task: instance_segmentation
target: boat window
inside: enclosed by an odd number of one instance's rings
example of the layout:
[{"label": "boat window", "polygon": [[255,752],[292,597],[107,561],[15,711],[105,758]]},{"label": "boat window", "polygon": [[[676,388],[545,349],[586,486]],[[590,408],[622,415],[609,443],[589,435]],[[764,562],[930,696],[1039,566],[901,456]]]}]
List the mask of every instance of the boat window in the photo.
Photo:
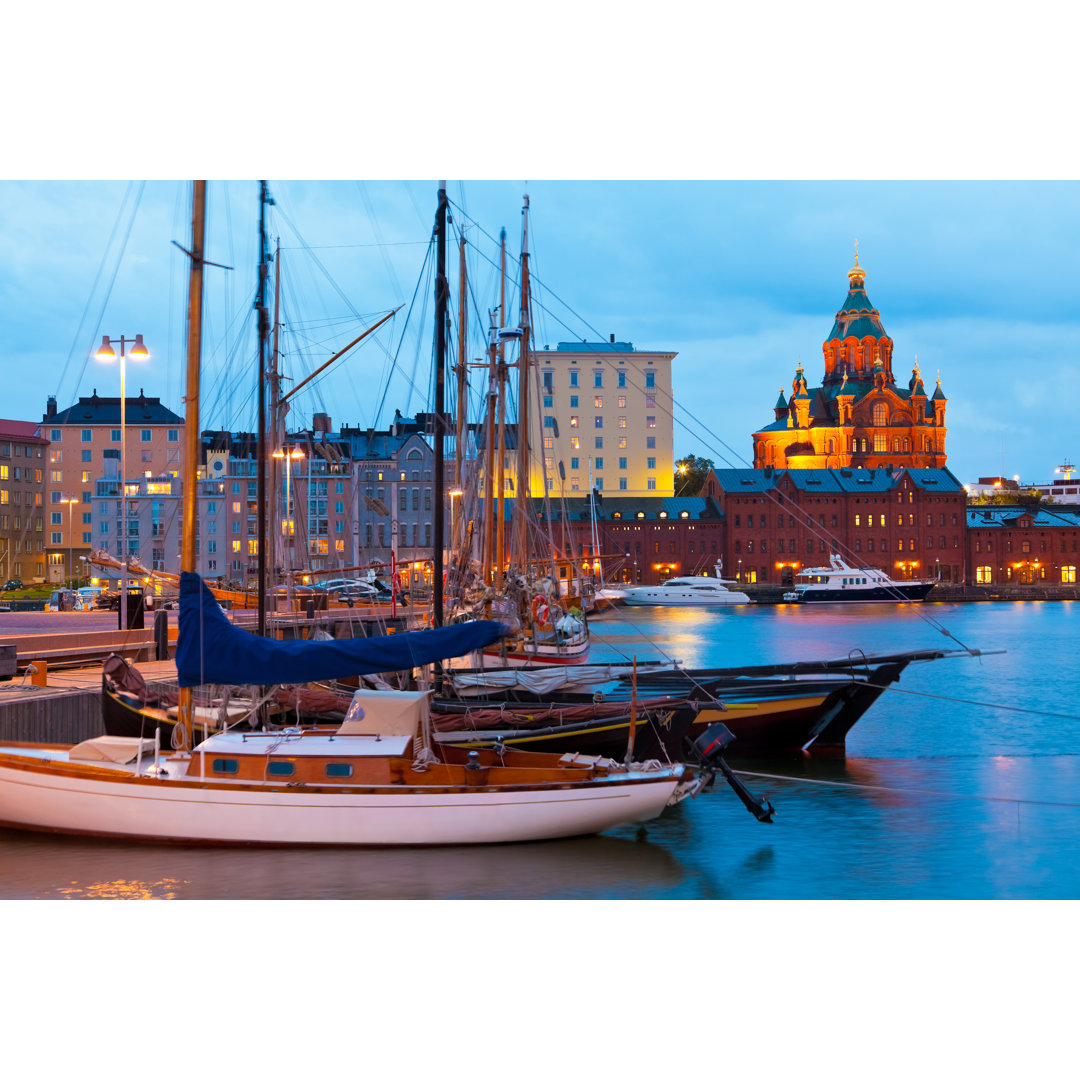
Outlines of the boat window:
[{"label": "boat window", "polygon": [[292,776],[295,772],[295,764],[290,761],[269,761],[267,768],[267,775],[272,776]]},{"label": "boat window", "polygon": [[351,763],[341,762],[329,762],[325,768],[325,775],[329,778],[346,778],[353,776],[353,767]]},{"label": "boat window", "polygon": [[228,774],[236,774],[238,771],[238,761],[235,759],[228,759],[218,758],[213,760],[212,769],[213,773]]}]

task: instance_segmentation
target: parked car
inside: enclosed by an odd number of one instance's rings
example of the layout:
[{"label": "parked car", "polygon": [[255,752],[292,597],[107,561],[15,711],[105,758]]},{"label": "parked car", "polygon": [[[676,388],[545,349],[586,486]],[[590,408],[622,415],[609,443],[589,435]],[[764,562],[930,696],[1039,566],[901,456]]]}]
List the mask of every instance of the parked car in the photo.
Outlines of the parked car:
[{"label": "parked car", "polygon": [[3,586],[3,591],[12,591],[23,588],[22,580],[13,578],[7,581]]}]

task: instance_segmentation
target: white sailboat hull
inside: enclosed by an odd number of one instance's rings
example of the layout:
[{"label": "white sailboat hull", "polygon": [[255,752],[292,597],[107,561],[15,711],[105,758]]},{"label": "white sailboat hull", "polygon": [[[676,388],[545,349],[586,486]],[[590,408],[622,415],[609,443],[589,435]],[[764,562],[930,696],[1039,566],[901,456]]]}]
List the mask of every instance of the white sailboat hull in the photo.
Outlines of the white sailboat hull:
[{"label": "white sailboat hull", "polygon": [[681,770],[654,778],[647,773],[625,774],[613,782],[534,789],[435,788],[431,791],[381,789],[302,790],[272,784],[261,790],[253,784],[135,776],[127,769],[110,778],[103,769],[88,777],[83,770],[29,759],[0,747],[0,824],[30,829],[143,840],[179,841],[196,844],[407,846],[519,842],[592,834],[657,817],[680,784]]}]

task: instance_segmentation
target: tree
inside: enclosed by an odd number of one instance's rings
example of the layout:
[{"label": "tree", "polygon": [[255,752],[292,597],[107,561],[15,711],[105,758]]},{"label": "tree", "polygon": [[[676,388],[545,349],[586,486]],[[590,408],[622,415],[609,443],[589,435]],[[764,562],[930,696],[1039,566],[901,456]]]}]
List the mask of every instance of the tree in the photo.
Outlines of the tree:
[{"label": "tree", "polygon": [[701,458],[694,455],[690,455],[675,461],[674,492],[676,496],[696,496],[700,495],[708,475],[714,467],[714,462],[710,459]]}]

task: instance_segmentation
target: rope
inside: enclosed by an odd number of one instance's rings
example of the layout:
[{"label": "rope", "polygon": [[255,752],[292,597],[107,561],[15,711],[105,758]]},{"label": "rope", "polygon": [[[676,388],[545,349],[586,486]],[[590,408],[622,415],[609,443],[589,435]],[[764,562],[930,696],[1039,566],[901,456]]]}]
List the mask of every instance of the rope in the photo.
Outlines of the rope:
[{"label": "rope", "polygon": [[884,785],[863,784],[841,781],[832,781],[740,770],[733,770],[738,775],[758,779],[765,779],[869,791],[877,791],[895,794],[915,794],[972,801],[1068,808],[1080,808],[1080,802],[1066,802],[1051,800],[1037,800],[999,796],[970,795],[952,792],[915,788],[892,787]]}]

